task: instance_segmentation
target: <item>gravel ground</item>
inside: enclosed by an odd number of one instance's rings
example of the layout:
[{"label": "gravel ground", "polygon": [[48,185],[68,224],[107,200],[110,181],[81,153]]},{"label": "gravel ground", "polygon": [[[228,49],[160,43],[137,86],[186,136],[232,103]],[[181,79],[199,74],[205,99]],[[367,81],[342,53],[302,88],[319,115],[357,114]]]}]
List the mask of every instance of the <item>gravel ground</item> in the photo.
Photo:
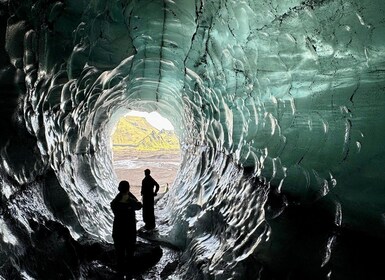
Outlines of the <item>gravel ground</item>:
[{"label": "gravel ground", "polygon": [[139,200],[140,196],[140,190],[141,182],[144,177],[144,169],[150,169],[152,177],[161,185],[160,192],[161,193],[165,191],[167,186],[171,187],[179,168],[181,159],[179,151],[166,153],[164,152],[142,152],[130,150],[126,150],[122,151],[114,151],[113,158],[113,164],[118,180],[126,180],[130,182],[131,187],[131,191]]}]

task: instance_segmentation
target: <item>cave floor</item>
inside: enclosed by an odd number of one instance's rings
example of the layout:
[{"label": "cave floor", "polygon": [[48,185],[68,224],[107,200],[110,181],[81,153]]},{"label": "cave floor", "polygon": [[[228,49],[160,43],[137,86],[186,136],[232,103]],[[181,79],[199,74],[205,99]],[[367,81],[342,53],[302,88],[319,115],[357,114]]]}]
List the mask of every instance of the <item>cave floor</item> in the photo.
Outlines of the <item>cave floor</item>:
[{"label": "cave floor", "polygon": [[160,185],[160,193],[166,192],[167,186],[171,187],[179,168],[181,159],[179,151],[171,151],[163,152],[165,151],[146,152],[131,150],[118,150],[113,152],[113,164],[116,175],[119,181],[125,180],[130,181],[131,191],[138,199],[140,196],[140,190],[141,182],[144,177],[144,169],[150,169],[153,177]]}]

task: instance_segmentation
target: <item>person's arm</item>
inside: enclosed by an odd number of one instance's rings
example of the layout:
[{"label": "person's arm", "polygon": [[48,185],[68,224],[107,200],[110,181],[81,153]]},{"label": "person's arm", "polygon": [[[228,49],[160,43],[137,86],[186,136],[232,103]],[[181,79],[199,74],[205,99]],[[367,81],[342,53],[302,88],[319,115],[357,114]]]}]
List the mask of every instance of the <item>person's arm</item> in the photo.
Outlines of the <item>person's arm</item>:
[{"label": "person's arm", "polygon": [[130,207],[134,210],[140,210],[142,207],[142,203],[137,200],[135,196],[131,193],[129,193],[129,203]]},{"label": "person's arm", "polygon": [[115,214],[116,208],[116,204],[119,198],[119,195],[118,195],[111,201],[110,206],[114,214]]},{"label": "person's arm", "polygon": [[140,210],[142,207],[142,203],[133,199],[130,199],[129,202],[129,207],[133,209],[134,210]]},{"label": "person's arm", "polygon": [[129,197],[136,201],[138,201],[134,194],[133,195],[130,191],[129,193]]},{"label": "person's arm", "polygon": [[142,209],[142,203],[138,201],[137,201],[134,206],[134,210],[138,210]]},{"label": "person's arm", "polygon": [[154,194],[155,195],[157,195],[158,192],[160,187],[158,183],[153,179],[153,182],[156,188]]}]

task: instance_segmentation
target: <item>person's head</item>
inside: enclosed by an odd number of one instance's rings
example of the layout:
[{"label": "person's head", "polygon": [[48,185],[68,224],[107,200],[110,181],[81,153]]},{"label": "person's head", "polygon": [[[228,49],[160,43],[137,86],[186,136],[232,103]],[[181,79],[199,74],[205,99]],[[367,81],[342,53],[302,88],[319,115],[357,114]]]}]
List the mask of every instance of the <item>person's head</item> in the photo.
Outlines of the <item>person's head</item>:
[{"label": "person's head", "polygon": [[120,181],[118,188],[119,192],[121,193],[125,193],[129,191],[130,187],[129,182],[124,180],[122,181]]},{"label": "person's head", "polygon": [[151,171],[149,169],[145,169],[144,172],[144,174],[147,175],[145,176],[150,175]]}]

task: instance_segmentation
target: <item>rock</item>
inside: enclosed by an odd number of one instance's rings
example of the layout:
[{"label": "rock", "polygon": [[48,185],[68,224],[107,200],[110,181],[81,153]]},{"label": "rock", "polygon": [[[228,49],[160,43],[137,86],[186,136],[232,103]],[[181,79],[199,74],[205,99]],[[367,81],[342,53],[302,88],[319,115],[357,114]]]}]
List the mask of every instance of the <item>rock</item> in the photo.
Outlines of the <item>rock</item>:
[{"label": "rock", "polygon": [[173,273],[176,269],[179,263],[177,260],[174,260],[166,265],[160,274],[161,279],[165,279]]}]

